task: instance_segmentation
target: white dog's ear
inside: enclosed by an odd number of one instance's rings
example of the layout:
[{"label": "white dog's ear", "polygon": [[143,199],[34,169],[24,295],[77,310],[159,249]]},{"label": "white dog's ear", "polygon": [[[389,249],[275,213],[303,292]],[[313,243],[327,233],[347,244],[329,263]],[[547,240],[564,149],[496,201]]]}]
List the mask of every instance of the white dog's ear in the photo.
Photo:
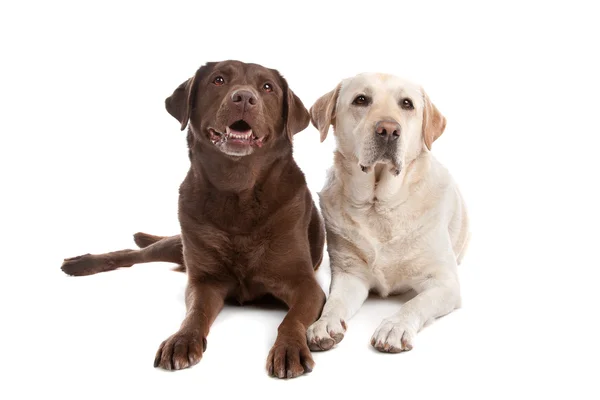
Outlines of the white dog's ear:
[{"label": "white dog's ear", "polygon": [[439,138],[445,129],[446,123],[446,119],[433,104],[426,93],[422,91],[424,102],[422,129],[423,138],[426,146],[430,151],[434,141]]},{"label": "white dog's ear", "polygon": [[336,106],[341,84],[338,84],[335,89],[320,97],[313,105],[310,109],[310,115],[312,124],[319,130],[321,143],[326,139],[330,125],[335,124]]}]

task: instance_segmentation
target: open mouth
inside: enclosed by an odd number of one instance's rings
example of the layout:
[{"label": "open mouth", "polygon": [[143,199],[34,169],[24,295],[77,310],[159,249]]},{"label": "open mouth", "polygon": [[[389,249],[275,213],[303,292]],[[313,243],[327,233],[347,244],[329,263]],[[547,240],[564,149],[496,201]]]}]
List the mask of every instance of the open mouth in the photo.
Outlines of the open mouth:
[{"label": "open mouth", "polygon": [[250,125],[245,120],[239,120],[225,128],[225,132],[220,132],[212,128],[209,128],[210,138],[211,142],[216,145],[222,145],[226,143],[243,146],[251,146],[262,147],[264,137],[258,138],[255,136]]}]

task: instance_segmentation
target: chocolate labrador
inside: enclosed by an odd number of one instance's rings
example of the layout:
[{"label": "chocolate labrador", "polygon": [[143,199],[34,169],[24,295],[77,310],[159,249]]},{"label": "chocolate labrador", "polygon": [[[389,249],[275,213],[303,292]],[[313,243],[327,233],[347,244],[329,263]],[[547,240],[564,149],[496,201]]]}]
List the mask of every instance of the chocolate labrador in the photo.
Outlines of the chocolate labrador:
[{"label": "chocolate labrador", "polygon": [[133,236],[141,250],[124,250],[98,255],[89,254],[65,260],[61,270],[70,275],[89,275],[135,264],[156,261],[179,263],[188,274],[186,297],[187,314],[179,330],[160,345],[153,365],[169,370],[179,370],[198,363],[206,349],[206,339],[211,325],[228,298],[242,303],[270,295],[282,300],[289,308],[267,360],[268,374],[281,378],[292,378],[311,371],[314,365],[306,340],[306,328],[318,318],[326,297],[313,275],[322,260],[324,243],[324,226],[301,171],[292,156],[292,139],[294,134],[306,128],[309,122],[309,114],[300,99],[289,89],[285,79],[276,70],[234,60],[203,65],[193,77],[181,84],[165,102],[167,111],[181,123],[181,131],[188,127],[187,138],[191,168],[180,187],[179,212],[181,235],[162,237],[139,233]]}]

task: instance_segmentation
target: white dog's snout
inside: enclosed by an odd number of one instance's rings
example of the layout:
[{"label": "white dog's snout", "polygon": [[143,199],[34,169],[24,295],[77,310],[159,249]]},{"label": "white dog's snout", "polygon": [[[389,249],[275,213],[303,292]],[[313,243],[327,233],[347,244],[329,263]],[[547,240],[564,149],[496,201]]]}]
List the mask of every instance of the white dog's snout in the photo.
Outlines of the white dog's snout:
[{"label": "white dog's snout", "polygon": [[375,125],[375,134],[380,137],[385,138],[389,141],[397,140],[401,132],[401,128],[399,123],[392,119],[382,120],[378,121]]}]

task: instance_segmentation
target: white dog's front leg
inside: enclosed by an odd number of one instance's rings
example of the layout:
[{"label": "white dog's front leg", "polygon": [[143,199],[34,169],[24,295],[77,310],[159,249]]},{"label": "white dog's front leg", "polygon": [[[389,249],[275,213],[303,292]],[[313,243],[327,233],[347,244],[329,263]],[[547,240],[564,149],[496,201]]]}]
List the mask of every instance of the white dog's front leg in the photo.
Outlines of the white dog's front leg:
[{"label": "white dog's front leg", "polygon": [[460,289],[456,275],[446,276],[442,279],[430,277],[412,288],[419,294],[403,305],[401,310],[394,315],[383,320],[371,338],[371,343],[378,351],[394,353],[411,350],[413,346],[413,341],[416,335],[426,323],[449,313],[460,306]]},{"label": "white dog's front leg", "polygon": [[369,286],[367,282],[360,277],[341,271],[333,271],[330,295],[325,304],[321,317],[307,329],[307,338],[310,349],[315,351],[331,349],[335,344],[340,342],[343,338],[346,330],[346,320],[350,319],[358,310],[368,296]]}]

